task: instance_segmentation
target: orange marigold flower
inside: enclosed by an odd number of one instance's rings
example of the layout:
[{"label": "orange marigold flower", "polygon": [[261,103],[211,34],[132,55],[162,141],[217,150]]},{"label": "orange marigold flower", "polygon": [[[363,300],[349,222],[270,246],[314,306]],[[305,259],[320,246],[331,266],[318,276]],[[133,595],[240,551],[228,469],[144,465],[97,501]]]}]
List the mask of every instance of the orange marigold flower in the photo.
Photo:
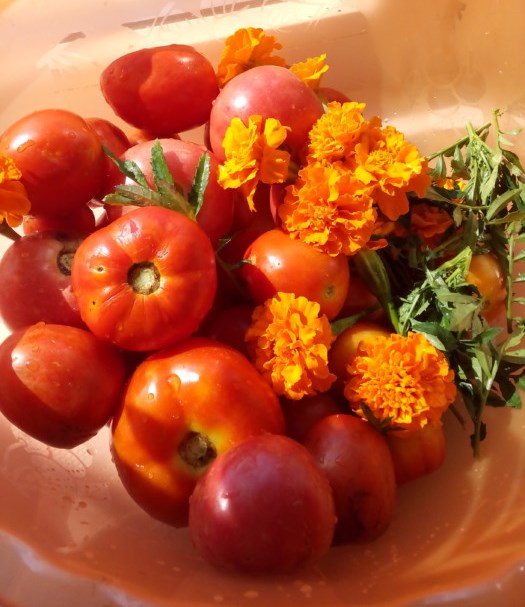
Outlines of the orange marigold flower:
[{"label": "orange marigold flower", "polygon": [[279,292],[272,298],[255,308],[252,318],[252,323],[246,334],[246,341],[255,366],[272,386],[277,395],[297,400],[303,397],[328,391],[336,378],[328,369],[328,350],[334,339],[328,319],[324,314],[320,314],[320,305],[302,296],[297,297],[293,294]]},{"label": "orange marigold flower", "polygon": [[284,58],[272,54],[274,50],[280,50],[283,46],[276,41],[275,37],[267,34],[263,29],[247,27],[239,29],[226,39],[224,48],[217,69],[218,82],[221,87],[238,74],[258,65],[269,65],[286,66]]},{"label": "orange marigold flower", "polygon": [[363,115],[365,103],[351,102],[341,103],[334,101],[327,104],[327,111],[316,122],[311,128],[310,135],[309,154],[308,161],[333,163],[337,161],[343,161],[348,162],[355,152],[355,147],[359,140],[363,131],[370,127]]},{"label": "orange marigold flower", "polygon": [[345,385],[344,394],[352,408],[362,417],[366,417],[363,405],[379,420],[400,428],[409,429],[421,428],[430,423],[439,423],[443,413],[455,399],[457,390],[454,381],[454,372],[450,369],[446,357],[430,343],[426,337],[421,334],[410,332],[405,336],[396,334],[366,338],[360,342],[357,352],[347,367],[349,378]]},{"label": "orange marigold flower", "polygon": [[355,147],[355,173],[358,178],[368,185],[375,185],[374,197],[382,213],[394,221],[409,210],[408,200],[406,194],[413,191],[420,197],[424,196],[431,182],[426,158],[420,156],[417,147],[405,140],[404,135],[391,126],[381,127],[377,125],[373,128],[368,128]]},{"label": "orange marigold flower", "polygon": [[278,213],[282,223],[282,228],[293,238],[298,239],[331,256],[336,256],[340,254],[353,255],[367,244],[373,232],[377,214],[368,188],[360,182],[348,171],[340,170],[334,165],[310,164],[302,168],[294,185],[288,186],[283,203],[278,207]]},{"label": "orange marigold flower", "polygon": [[425,203],[412,205],[410,214],[411,228],[422,241],[424,247],[432,248],[438,245],[442,236],[454,223],[452,218],[448,212],[443,208]]},{"label": "orange marigold flower", "polygon": [[318,89],[322,75],[328,71],[329,67],[325,62],[326,60],[326,54],[322,54],[317,57],[309,58],[303,62],[299,62],[291,65],[289,69],[308,85],[314,91]]},{"label": "orange marigold flower", "polygon": [[245,196],[251,210],[256,210],[253,199],[258,182],[262,182],[268,184],[284,182],[287,178],[290,159],[290,154],[283,150],[278,149],[284,142],[290,128],[282,125],[277,119],[271,118],[263,121],[262,117],[258,115],[253,115],[249,117],[247,126],[239,117],[234,117],[226,131],[223,143],[226,158],[223,164],[219,166],[218,177],[218,183],[224,188],[239,188]]},{"label": "orange marigold flower", "polygon": [[11,157],[0,154],[0,224],[5,220],[9,226],[16,227],[22,223],[23,216],[29,212],[31,206],[24,186],[20,181],[22,174]]}]

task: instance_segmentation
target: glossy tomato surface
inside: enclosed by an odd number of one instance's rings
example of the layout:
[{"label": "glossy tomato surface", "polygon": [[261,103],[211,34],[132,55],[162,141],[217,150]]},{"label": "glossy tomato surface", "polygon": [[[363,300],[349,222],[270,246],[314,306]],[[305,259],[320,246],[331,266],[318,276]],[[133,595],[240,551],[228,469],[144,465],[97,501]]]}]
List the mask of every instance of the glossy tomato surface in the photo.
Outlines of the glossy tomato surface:
[{"label": "glossy tomato surface", "polygon": [[284,433],[284,421],[278,400],[270,387],[247,359],[233,348],[205,338],[192,338],[171,348],[153,354],[138,366],[128,384],[122,407],[114,420],[112,450],[120,477],[128,491],[138,504],[154,517],[176,526],[187,525],[188,498],[197,480],[217,455],[228,450],[247,436],[267,432]]},{"label": "glossy tomato surface", "polygon": [[0,411],[16,426],[33,437],[49,445],[64,448],[71,448],[88,440],[108,421],[118,406],[125,379],[125,366],[121,353],[111,345],[98,339],[91,333],[83,329],[54,324],[37,323],[11,333],[0,346]]},{"label": "glossy tomato surface", "polygon": [[349,270],[347,258],[343,255],[332,257],[318,251],[301,241],[292,239],[280,229],[276,228],[265,232],[255,239],[245,252],[244,259],[249,262],[242,266],[240,274],[250,296],[255,303],[260,303],[280,292],[293,293],[319,303],[321,311],[331,320],[338,315],[346,299],[349,283]]},{"label": "glossy tomato surface", "polygon": [[196,223],[180,213],[159,207],[143,207],[130,212],[88,236],[79,246],[73,260],[71,274],[73,291],[77,299],[82,319],[94,334],[127,350],[150,351],[165,347],[188,337],[197,330],[213,303],[217,281],[214,252],[207,236]]},{"label": "glossy tomato surface", "polygon": [[61,215],[88,202],[100,189],[104,177],[105,157],[100,139],[96,133],[81,116],[68,110],[60,109],[42,109],[24,116],[10,125],[4,132],[0,139],[0,153],[11,156],[22,174],[22,181],[27,191],[31,204],[31,213],[37,215]]},{"label": "glossy tomato surface", "polygon": [[122,55],[109,64],[101,74],[100,84],[103,95],[116,114],[122,119],[134,127],[144,130],[157,137],[169,137],[179,132],[203,125],[208,119],[213,101],[218,93],[218,85],[214,69],[209,60],[190,45],[172,44],[151,48],[145,48]]}]

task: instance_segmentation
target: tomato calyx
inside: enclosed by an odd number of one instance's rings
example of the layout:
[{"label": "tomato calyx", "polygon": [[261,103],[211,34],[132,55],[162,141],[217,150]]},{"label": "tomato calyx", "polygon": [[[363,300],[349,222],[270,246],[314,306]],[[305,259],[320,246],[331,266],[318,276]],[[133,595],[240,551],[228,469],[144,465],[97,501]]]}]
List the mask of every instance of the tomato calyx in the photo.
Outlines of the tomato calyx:
[{"label": "tomato calyx", "polygon": [[215,447],[207,436],[199,432],[189,431],[179,445],[178,452],[182,460],[192,468],[199,470],[204,468],[210,464],[217,456],[217,451]]},{"label": "tomato calyx", "polygon": [[63,239],[62,242],[63,245],[57,256],[57,265],[60,272],[65,276],[71,276],[71,267],[75,253],[78,247],[79,241],[75,240]]},{"label": "tomato calyx", "polygon": [[154,263],[149,261],[134,263],[129,269],[127,278],[129,286],[130,285],[134,292],[144,295],[149,295],[153,293],[159,288],[161,275]]},{"label": "tomato calyx", "polygon": [[114,156],[108,148],[104,147],[105,153],[125,176],[134,182],[134,184],[122,184],[115,186],[115,191],[105,196],[102,202],[112,205],[159,206],[179,212],[195,221],[202,206],[210,172],[210,157],[207,153],[202,154],[196,167],[190,191],[186,197],[181,186],[175,182],[168,167],[161,143],[157,138],[152,147],[150,160],[153,171],[154,188],[150,186],[145,175],[136,162],[129,160],[122,160]]}]

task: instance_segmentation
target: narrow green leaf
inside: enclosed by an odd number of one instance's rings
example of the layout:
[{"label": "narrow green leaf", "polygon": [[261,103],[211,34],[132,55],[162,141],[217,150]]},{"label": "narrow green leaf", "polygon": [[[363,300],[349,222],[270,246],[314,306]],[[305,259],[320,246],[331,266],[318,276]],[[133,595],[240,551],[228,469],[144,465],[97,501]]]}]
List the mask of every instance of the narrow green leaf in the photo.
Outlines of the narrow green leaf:
[{"label": "narrow green leaf", "polygon": [[195,171],[191,189],[188,196],[188,202],[194,209],[195,216],[197,216],[201,208],[204,201],[204,195],[209,181],[211,162],[209,154],[203,153],[200,157]]},{"label": "narrow green leaf", "polygon": [[502,194],[497,197],[491,204],[486,214],[486,218],[490,221],[494,217],[502,210],[514,199],[519,196],[520,192],[523,188],[515,188],[517,189],[508,190]]},{"label": "narrow green leaf", "polygon": [[105,153],[110,159],[124,175],[143,187],[149,187],[146,178],[144,174],[136,162],[129,160],[122,160],[118,158],[103,144],[103,149]]},{"label": "narrow green leaf", "polygon": [[151,153],[150,162],[152,170],[154,183],[157,190],[161,195],[170,195],[174,187],[174,181],[171,173],[168,167],[166,159],[160,142],[157,138],[151,148]]}]

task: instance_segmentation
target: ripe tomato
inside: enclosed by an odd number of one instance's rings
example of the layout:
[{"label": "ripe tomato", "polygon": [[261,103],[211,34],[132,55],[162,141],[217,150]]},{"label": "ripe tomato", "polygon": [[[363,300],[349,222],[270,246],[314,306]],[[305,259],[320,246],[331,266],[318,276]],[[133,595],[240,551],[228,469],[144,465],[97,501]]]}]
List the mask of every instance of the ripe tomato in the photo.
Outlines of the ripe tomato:
[{"label": "ripe tomato", "polygon": [[31,215],[24,215],[22,223],[22,227],[24,235],[45,232],[54,232],[55,234],[59,232],[70,233],[87,234],[95,230],[97,226],[97,219],[93,211],[87,203],[70,211],[66,215],[55,216],[45,215],[41,216]]},{"label": "ripe tomato", "polygon": [[283,125],[291,128],[285,143],[296,158],[302,157],[308,142],[309,131],[313,124],[324,112],[322,103],[317,96],[300,78],[284,67],[269,65],[261,65],[250,69],[232,78],[221,90],[216,99],[210,114],[210,142],[213,150],[221,161],[225,159],[222,144],[225,133],[233,117],[238,117],[246,124],[250,115],[260,115],[264,119],[275,118]]},{"label": "ripe tomato", "polygon": [[336,509],[337,521],[333,543],[366,542],[376,539],[386,531],[393,517],[396,500],[397,489],[393,461],[384,437],[367,422],[352,415],[334,414],[323,418],[314,425],[303,440],[304,446],[311,452],[321,469],[327,476],[332,487]]},{"label": "ripe tomato", "polygon": [[74,257],[71,272],[73,291],[77,298],[81,317],[94,334],[127,350],[146,351],[156,350],[186,338],[195,332],[211,307],[215,293],[217,281],[214,252],[208,237],[196,223],[180,213],[160,207],[141,207],[127,214],[91,234],[81,243]]},{"label": "ripe tomato", "polygon": [[99,137],[83,118],[75,113],[61,109],[43,109],[24,116],[9,126],[0,138],[0,152],[12,157],[16,165],[22,173],[22,182],[26,188],[31,204],[31,213],[37,215],[62,215],[89,202],[100,190],[104,176],[105,164],[105,157]]},{"label": "ripe tomato", "polygon": [[82,239],[81,236],[50,232],[40,232],[34,234],[23,236],[10,245],[0,260],[0,317],[11,331],[41,321],[85,328],[79,312],[78,304],[71,287],[71,265],[72,259]]},{"label": "ripe tomato", "polygon": [[483,315],[489,318],[498,311],[499,307],[506,298],[505,274],[498,260],[494,254],[490,253],[473,255],[470,265],[466,280],[477,287],[483,299],[483,306],[482,311]]},{"label": "ripe tomato", "polygon": [[249,261],[240,268],[240,274],[250,296],[255,303],[259,304],[272,297],[279,291],[305,297],[320,304],[321,311],[331,320],[338,315],[346,299],[349,283],[349,271],[347,258],[343,255],[332,257],[318,251],[301,241],[292,239],[280,229],[276,228],[265,232],[255,239],[245,252],[244,259]]},{"label": "ripe tomato", "polygon": [[110,419],[119,403],[125,379],[125,365],[121,354],[111,344],[101,341],[88,331],[78,328],[41,322],[15,331],[0,346],[0,411],[16,426],[33,437],[49,445],[64,448],[71,448],[91,438]]},{"label": "ripe tomato", "polygon": [[397,484],[405,483],[436,471],[444,462],[446,455],[446,440],[442,425],[428,424],[419,430],[407,432],[387,432],[385,436],[392,456]]},{"label": "ripe tomato", "polygon": [[217,458],[198,482],[190,500],[189,526],[192,541],[198,552],[213,565],[254,574],[291,572],[315,562],[327,553],[331,545],[335,523],[334,500],[329,482],[307,450],[299,443],[285,436],[265,434],[248,438]]},{"label": "ripe tomato", "polygon": [[187,525],[188,500],[197,480],[216,456],[226,451],[248,436],[267,432],[284,434],[284,421],[277,397],[262,377],[245,357],[233,348],[208,339],[194,337],[168,349],[153,354],[138,366],[129,381],[121,408],[114,419],[112,434],[112,452],[121,480],[131,496],[143,509],[154,517],[176,526]]},{"label": "ripe tomato", "polygon": [[116,114],[127,123],[139,129],[143,129],[156,137],[169,137],[177,133],[203,125],[208,119],[213,102],[219,91],[214,69],[209,60],[191,46],[178,44],[141,49],[124,55],[111,62],[101,74],[100,84],[103,95]]},{"label": "ripe tomato", "polygon": [[[187,197],[191,189],[196,169],[202,154],[206,153],[210,160],[210,174],[203,198],[203,204],[197,216],[197,223],[208,235],[214,247],[218,240],[230,231],[233,222],[234,204],[234,190],[225,190],[217,183],[218,161],[214,154],[202,146],[192,142],[173,138],[165,138],[159,140],[169,170],[175,183],[181,187],[183,194]],[[153,171],[151,165],[151,153],[154,141],[150,140],[134,145],[121,155],[121,159],[135,162],[144,174],[150,187],[154,188]],[[135,207],[131,206],[127,207],[107,205],[107,210],[111,220]],[[120,174],[116,182],[112,186],[122,182],[133,183]]]}]

